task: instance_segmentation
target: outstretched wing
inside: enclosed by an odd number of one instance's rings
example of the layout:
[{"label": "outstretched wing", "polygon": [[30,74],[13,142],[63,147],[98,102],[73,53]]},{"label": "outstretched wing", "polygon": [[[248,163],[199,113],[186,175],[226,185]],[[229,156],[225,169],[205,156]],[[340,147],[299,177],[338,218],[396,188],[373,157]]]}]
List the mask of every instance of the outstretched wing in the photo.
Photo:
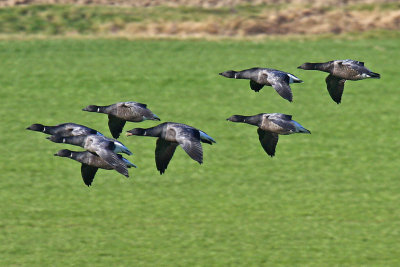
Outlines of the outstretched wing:
[{"label": "outstretched wing", "polygon": [[332,75],[328,75],[326,79],[327,88],[330,95],[333,100],[338,104],[341,102],[342,94],[343,94],[344,86],[346,80],[344,79],[342,79]]},{"label": "outstretched wing", "polygon": [[90,186],[91,185],[96,173],[98,169],[97,167],[90,166],[86,164],[82,163],[81,168],[81,173],[84,183],[88,186]]},{"label": "outstretched wing", "polygon": [[268,155],[272,157],[276,154],[275,153],[276,146],[278,142],[278,134],[273,133],[265,131],[259,128],[257,130],[259,136],[259,140],[263,148]]},{"label": "outstretched wing", "polygon": [[120,135],[126,122],[126,121],[117,117],[113,115],[108,115],[108,125],[111,133],[113,137],[117,139]]},{"label": "outstretched wing", "polygon": [[364,62],[357,61],[355,60],[347,59],[342,61],[344,65],[345,64],[355,64],[360,66],[364,66]]},{"label": "outstretched wing", "polygon": [[264,85],[262,84],[260,84],[252,80],[250,80],[250,85],[251,89],[255,91],[256,92],[257,92],[262,89]]},{"label": "outstretched wing", "polygon": [[95,153],[99,156],[110,165],[111,165],[111,167],[120,173],[127,177],[129,177],[128,169],[127,169],[126,165],[123,160],[119,158],[117,154],[110,150],[104,149],[105,148],[100,148],[95,150]]},{"label": "outstretched wing", "polygon": [[291,102],[293,98],[291,89],[289,85],[289,76],[285,73],[275,71],[277,72],[270,72],[269,71],[267,80],[271,85],[278,93],[280,96],[287,100]]},{"label": "outstretched wing", "polygon": [[192,159],[202,164],[203,160],[203,153],[201,144],[200,139],[200,134],[198,130],[191,128],[180,128],[177,133],[176,135],[176,139],[179,144]]},{"label": "outstretched wing", "polygon": [[267,114],[269,115],[268,118],[269,119],[279,118],[284,120],[291,121],[292,119],[292,115],[290,115],[279,113],[270,113],[272,114]]},{"label": "outstretched wing", "polygon": [[135,104],[134,105],[144,108],[147,108],[147,105],[142,103],[135,102],[131,102]]},{"label": "outstretched wing", "polygon": [[170,161],[174,154],[175,150],[178,145],[177,143],[167,141],[161,138],[158,138],[157,140],[155,154],[155,158],[157,170],[162,174],[164,173],[167,168]]}]

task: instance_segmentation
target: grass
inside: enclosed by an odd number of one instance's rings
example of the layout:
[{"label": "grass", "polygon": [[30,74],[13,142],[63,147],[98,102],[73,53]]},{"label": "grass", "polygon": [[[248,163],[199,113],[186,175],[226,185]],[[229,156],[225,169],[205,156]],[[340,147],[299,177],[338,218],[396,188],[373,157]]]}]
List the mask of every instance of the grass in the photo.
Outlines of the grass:
[{"label": "grass", "polygon": [[[104,40],[4,40],[0,42],[0,97],[2,101],[0,134],[1,152],[0,207],[0,266],[9,266],[254,266],[399,266],[400,230],[399,138],[398,109],[399,100],[397,67],[400,57],[397,51],[398,38],[359,40],[278,40],[254,42],[244,41]],[[119,139],[135,153],[129,159],[140,167],[129,171],[132,176],[128,179],[114,171],[99,170],[92,187],[87,188],[80,179],[80,164],[68,159],[54,157],[53,153],[63,148],[80,149],[49,142],[43,134],[24,130],[32,123],[51,125],[66,122],[82,123],[109,135],[106,116],[80,111],[88,104],[108,104],[128,100],[146,103],[164,121],[182,122],[200,128],[218,141],[214,146],[204,145],[204,162],[201,166],[192,160],[179,148],[164,175],[160,176],[156,170],[154,160],[155,139],[123,136]],[[382,75],[382,79],[346,83],[342,104],[336,105],[330,98],[325,87],[325,73],[299,70],[297,66],[306,61],[327,61],[335,58],[350,58],[367,62],[366,66]],[[275,158],[268,157],[260,146],[255,127],[224,121],[232,114],[252,115],[262,112],[278,112],[290,114],[313,134],[281,136]],[[258,94],[251,91],[246,81],[226,79],[216,74],[227,69],[241,69],[255,66],[268,66],[288,71],[300,77],[306,83],[293,85],[294,103],[285,102],[272,88],[265,88]],[[125,130],[137,127],[150,127],[158,123],[150,121],[138,124],[127,123]]]}]

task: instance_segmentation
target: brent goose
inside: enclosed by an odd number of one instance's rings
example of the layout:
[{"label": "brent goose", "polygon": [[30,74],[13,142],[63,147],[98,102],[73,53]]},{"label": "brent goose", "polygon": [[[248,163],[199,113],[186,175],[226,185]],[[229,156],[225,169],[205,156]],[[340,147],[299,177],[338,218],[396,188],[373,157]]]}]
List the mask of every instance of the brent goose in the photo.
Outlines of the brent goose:
[{"label": "brent goose", "polygon": [[246,123],[252,125],[258,126],[257,132],[258,132],[260,142],[263,148],[268,155],[272,157],[275,155],[275,151],[279,136],[277,135],[286,135],[296,133],[306,133],[310,134],[310,131],[306,129],[297,122],[293,120],[291,115],[289,115],[278,113],[262,113],[257,115],[251,116],[234,115],[227,119],[228,121]]},{"label": "brent goose", "polygon": [[171,122],[166,122],[154,127],[145,129],[141,128],[137,128],[127,131],[127,136],[134,135],[143,136],[158,137],[155,152],[155,158],[157,170],[162,174],[164,173],[174,153],[177,146],[180,145],[191,158],[201,164],[203,161],[203,153],[201,143],[202,142],[210,144],[215,143],[215,140],[204,132],[195,128],[184,124]]},{"label": "brent goose", "polygon": [[108,114],[108,122],[109,128],[111,133],[114,138],[118,138],[120,135],[126,122],[126,121],[135,122],[141,122],[145,120],[156,120],[160,121],[160,118],[156,115],[149,109],[148,109],[146,104],[139,103],[135,102],[121,102],[106,106],[102,106],[90,105],[84,108],[83,111],[102,113]]},{"label": "brent goose", "polygon": [[368,78],[373,78],[380,79],[380,74],[372,72],[364,66],[364,62],[347,59],[345,60],[335,60],[323,63],[305,63],[298,67],[299,69],[310,70],[317,70],[330,73],[329,74],[326,79],[327,88],[330,95],[333,100],[338,104],[342,101],[341,100],[346,80],[360,80]]}]

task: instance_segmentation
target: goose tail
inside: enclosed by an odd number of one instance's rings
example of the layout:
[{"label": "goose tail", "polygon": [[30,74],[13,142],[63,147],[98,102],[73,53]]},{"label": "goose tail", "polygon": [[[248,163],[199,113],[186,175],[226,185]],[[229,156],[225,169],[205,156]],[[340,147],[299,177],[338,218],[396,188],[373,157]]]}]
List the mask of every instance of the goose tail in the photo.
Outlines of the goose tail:
[{"label": "goose tail", "polygon": [[132,167],[137,168],[137,166],[136,165],[132,163],[128,160],[122,157],[122,159],[127,167],[129,168]]},{"label": "goose tail", "polygon": [[296,131],[296,132],[301,133],[311,134],[312,133],[297,122],[296,121],[292,121],[295,127]]},{"label": "goose tail", "polygon": [[371,78],[380,79],[380,74],[378,73],[370,72],[369,74]]},{"label": "goose tail", "polygon": [[204,132],[199,130],[200,134],[200,140],[205,143],[212,144],[212,143],[216,143],[216,141],[211,137]]},{"label": "goose tail", "polygon": [[303,83],[303,81],[297,77],[289,73],[288,72],[289,79],[289,83]]},{"label": "goose tail", "polygon": [[117,153],[124,153],[128,155],[133,155],[133,153],[124,145],[120,142],[115,140],[114,139],[115,148],[114,152]]}]

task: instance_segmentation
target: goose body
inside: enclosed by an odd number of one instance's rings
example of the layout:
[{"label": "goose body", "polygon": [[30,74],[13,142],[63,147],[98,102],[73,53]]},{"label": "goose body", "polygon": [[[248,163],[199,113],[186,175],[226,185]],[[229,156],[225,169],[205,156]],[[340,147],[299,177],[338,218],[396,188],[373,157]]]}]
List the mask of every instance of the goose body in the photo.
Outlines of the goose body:
[{"label": "goose body", "polygon": [[329,73],[329,74],[326,78],[326,82],[328,91],[332,99],[338,104],[342,101],[341,100],[346,80],[353,80],[353,81],[366,79],[369,78],[373,78],[380,79],[380,74],[373,72],[364,66],[364,62],[357,61],[349,59],[345,60],[335,60],[323,63],[305,63],[298,67],[299,69],[310,70],[317,70]]},{"label": "goose body", "polygon": [[220,75],[228,78],[241,79],[250,79],[250,88],[256,92],[257,92],[263,88],[263,86],[272,86],[278,93],[282,97],[287,100],[291,102],[293,98],[291,89],[289,85],[291,83],[300,83],[302,82],[299,78],[292,74],[282,71],[274,69],[268,68],[257,68],[259,67],[239,71],[235,71],[231,70],[220,73]]},{"label": "goose body", "polygon": [[72,136],[87,135],[91,134],[102,135],[101,133],[95,130],[85,126],[79,124],[71,123],[62,123],[64,124],[60,124],[53,126],[47,126],[40,124],[33,124],[27,128],[25,129],[29,130],[41,132],[52,135],[59,135],[65,137]]},{"label": "goose body", "polygon": [[276,146],[278,142],[279,135],[287,135],[297,133],[306,133],[310,134],[310,131],[306,129],[297,122],[293,120],[291,115],[289,115],[278,113],[262,113],[256,115],[250,116],[234,115],[227,119],[228,121],[244,123],[250,124],[258,127],[257,131],[259,136],[259,140],[263,148],[268,155],[272,157],[275,155]]},{"label": "goose body", "polygon": [[215,140],[204,132],[195,128],[184,124],[171,122],[166,122],[154,127],[145,129],[136,128],[126,132],[128,136],[132,135],[158,137],[156,145],[155,156],[156,166],[161,175],[164,173],[178,145],[182,147],[187,154],[194,160],[201,164],[203,161],[203,154],[201,142],[210,144],[215,143]]},{"label": "goose body", "polygon": [[149,109],[148,109],[146,104],[139,103],[135,102],[119,102],[114,104],[106,106],[102,106],[90,105],[84,108],[83,111],[94,112],[108,114],[108,125],[111,133],[114,138],[118,138],[120,135],[126,122],[126,121],[135,122],[141,122],[145,120],[160,120],[160,118],[156,115]]},{"label": "goose body", "polygon": [[[57,135],[53,135],[47,138],[56,143],[64,143],[78,146],[82,147],[88,151],[96,154],[110,165],[116,170],[122,174],[128,177],[128,171],[125,163],[116,153],[122,152],[121,150],[121,146],[117,146],[115,142],[107,137],[95,135],[64,137]],[[120,143],[123,147],[122,143]]]},{"label": "goose body", "polygon": [[[63,149],[54,154],[55,156],[64,157],[70,158],[81,163],[81,175],[84,182],[87,186],[91,185],[98,169],[112,170],[114,168],[99,156],[91,152],[87,151],[82,151],[80,152],[76,151],[72,151],[65,149]],[[120,155],[116,155],[124,162],[127,168],[134,167],[136,168],[136,165],[135,165],[124,158]]]}]

